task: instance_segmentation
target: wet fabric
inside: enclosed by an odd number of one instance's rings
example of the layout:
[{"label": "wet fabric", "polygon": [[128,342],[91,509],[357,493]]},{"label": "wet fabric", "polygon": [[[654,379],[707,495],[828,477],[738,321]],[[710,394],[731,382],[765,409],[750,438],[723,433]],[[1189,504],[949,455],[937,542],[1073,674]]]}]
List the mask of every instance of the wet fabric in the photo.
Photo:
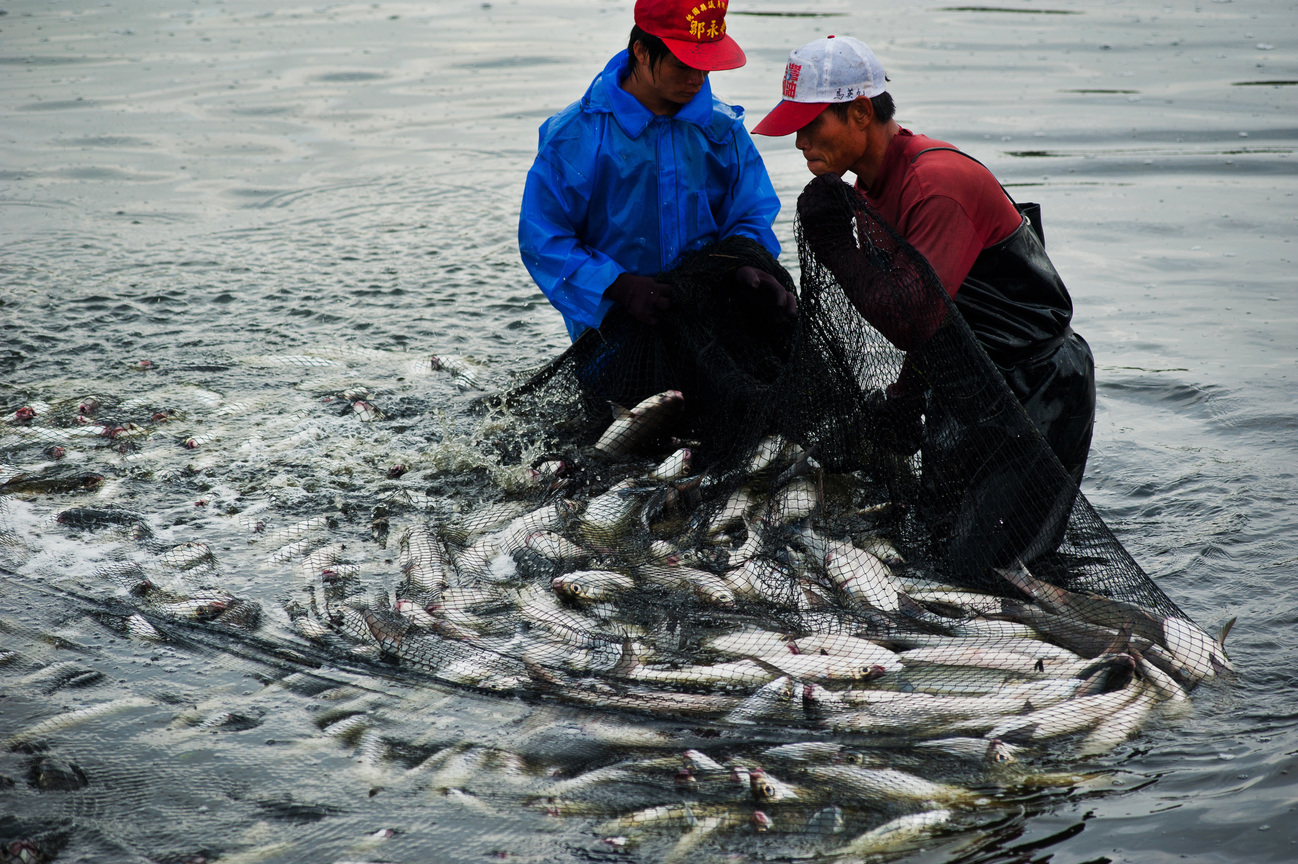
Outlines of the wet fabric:
[{"label": "wet fabric", "polygon": [[1070,296],[1027,220],[1023,220],[1018,229],[1006,240],[982,252],[955,297],[955,302],[977,339],[1073,479],[1080,483],[1089,449],[1095,412],[1094,362],[1088,344],[1069,327],[1072,311]]},{"label": "wet fabric", "polygon": [[623,271],[650,276],[672,267],[682,255],[730,235],[752,238],[776,256],[781,249],[771,227],[780,205],[760,157],[743,125],[743,110],[715,99],[707,79],[699,93],[673,116],[656,116],[618,85],[626,70],[626,50],[612,58],[581,99],[544,122],[540,129],[538,154],[525,183],[519,226],[519,243],[523,261],[538,286],[563,317],[573,340],[589,327],[598,327],[614,303],[602,294]]},{"label": "wet fabric", "polygon": [[1010,236],[1019,225],[1020,217],[993,175],[980,163],[946,143],[901,128],[889,144],[871,188],[861,190],[878,213],[929,261],[948,294],[954,297],[979,256],[986,249]]}]

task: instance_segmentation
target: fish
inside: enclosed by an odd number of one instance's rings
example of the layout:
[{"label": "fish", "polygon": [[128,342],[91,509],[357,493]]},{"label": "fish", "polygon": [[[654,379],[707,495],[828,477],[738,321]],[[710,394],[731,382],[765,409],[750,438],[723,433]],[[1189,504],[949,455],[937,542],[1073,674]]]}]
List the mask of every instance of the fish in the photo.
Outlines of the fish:
[{"label": "fish", "polygon": [[798,522],[812,515],[821,506],[823,494],[819,478],[810,476],[801,476],[793,479],[782,487],[772,497],[765,508],[763,520],[767,525],[782,526]]},{"label": "fish", "polygon": [[534,532],[528,535],[524,542],[525,547],[560,565],[572,565],[589,559],[592,553],[554,531],[546,530]]},{"label": "fish", "polygon": [[211,562],[214,558],[211,548],[205,543],[197,541],[189,541],[172,547],[164,551],[158,556],[158,560],[168,567],[178,570],[187,570],[204,563]]},{"label": "fish", "polygon": [[803,741],[770,747],[762,751],[761,758],[762,762],[770,761],[785,762],[797,765],[829,763],[841,757],[845,748],[841,743],[830,741]]},{"label": "fish", "polygon": [[20,745],[81,724],[96,719],[127,710],[152,706],[153,701],[140,697],[127,697],[120,699],[95,704],[47,718],[7,737],[0,744],[0,748],[12,749]]},{"label": "fish", "polygon": [[750,628],[705,638],[700,644],[704,648],[726,656],[737,657],[768,656],[782,651],[789,652],[795,650],[788,636],[772,631],[755,628]]},{"label": "fish", "polygon": [[893,579],[891,572],[885,564],[873,555],[848,543],[831,543],[824,557],[826,572],[836,587],[852,604],[895,613],[900,607],[901,586]]},{"label": "fish", "polygon": [[609,599],[617,594],[634,588],[636,584],[633,578],[623,573],[609,570],[582,570],[565,574],[555,578],[552,582],[552,589],[560,595],[582,602],[593,602]]},{"label": "fish", "polygon": [[[1013,651],[1013,643],[1001,650],[980,644],[954,644],[932,646],[898,652],[895,657],[907,666],[926,664],[961,666],[974,666],[1024,674],[1050,674],[1068,662],[1053,658],[1037,657]],[[1085,664],[1085,660],[1078,658],[1077,662]]]},{"label": "fish", "polygon": [[820,836],[838,834],[846,830],[844,815],[842,808],[837,805],[831,805],[817,811],[808,818],[804,828],[805,833],[815,836]]},{"label": "fish", "polygon": [[1021,561],[1016,568],[997,570],[1002,577],[1053,613],[1078,617],[1098,626],[1119,630],[1127,625],[1135,636],[1145,638],[1165,648],[1173,657],[1179,670],[1193,685],[1232,669],[1221,644],[1188,620],[1174,616],[1160,616],[1133,604],[1092,594],[1081,594],[1054,586],[1034,578]]},{"label": "fish", "polygon": [[761,768],[752,768],[749,773],[750,789],[753,799],[760,803],[772,803],[797,800],[806,795],[796,787],[777,778]]},{"label": "fish", "polygon": [[1117,712],[1138,696],[1141,688],[1137,686],[1129,686],[1120,690],[1074,698],[1043,709],[1032,711],[1002,721],[986,732],[984,737],[1025,743],[1045,740],[1093,728],[1105,718]]},{"label": "fish", "polygon": [[0,495],[17,494],[56,494],[68,492],[95,490],[103,484],[105,478],[99,474],[88,472],[50,477],[33,477],[28,474],[19,474],[0,484]]},{"label": "fish", "polygon": [[240,522],[256,535],[252,542],[260,542],[268,540],[272,544],[277,546],[286,545],[320,531],[337,526],[335,521],[323,515],[313,516],[284,527],[268,528],[264,520],[253,515],[247,515]]},{"label": "fish", "polygon": [[300,574],[308,580],[320,579],[324,580],[344,578],[349,570],[348,566],[339,564],[346,547],[344,543],[334,542],[325,544],[306,553],[297,563]]},{"label": "fish", "polygon": [[1146,681],[1137,686],[1137,694],[1124,705],[1099,721],[1076,747],[1075,754],[1081,758],[1102,755],[1133,736],[1140,727],[1160,697],[1159,689]]},{"label": "fish", "polygon": [[[750,695],[744,698],[727,713],[725,719],[728,724],[751,724],[763,719],[792,718],[804,713],[805,686],[787,675],[767,676],[772,678]],[[769,669],[764,664],[754,664],[760,669]]]},{"label": "fish", "polygon": [[214,595],[194,597],[179,601],[155,603],[150,608],[164,615],[175,618],[203,621],[214,619],[223,613],[234,599],[231,595]]},{"label": "fish", "polygon": [[754,448],[746,466],[746,473],[753,475],[760,474],[770,469],[778,463],[785,461],[789,458],[789,451],[796,446],[791,444],[782,436],[773,434],[763,437]]},{"label": "fish", "polygon": [[359,399],[351,404],[350,409],[353,415],[357,417],[360,421],[368,423],[382,420],[385,416],[383,412],[371,402],[363,399]]},{"label": "fish", "polygon": [[635,454],[648,447],[683,407],[683,394],[677,390],[668,390],[644,399],[629,411],[617,405],[613,406],[614,421],[600,436],[593,447],[594,451],[608,457],[621,457]]},{"label": "fish", "polygon": [[951,820],[953,813],[945,808],[903,815],[860,835],[844,846],[834,850],[830,854],[835,857],[850,855],[879,855],[927,836]]},{"label": "fish", "polygon": [[862,661],[853,656],[812,654],[795,654],[787,652],[755,658],[774,667],[784,674],[803,681],[864,681],[886,674],[884,669],[868,660]]},{"label": "fish", "polygon": [[905,668],[896,653],[867,639],[844,633],[822,633],[796,637],[793,641],[793,646],[799,654],[827,654],[833,656],[850,658],[862,665],[878,666],[885,672],[897,672]]},{"label": "fish", "polygon": [[146,619],[141,615],[137,613],[128,617],[126,621],[127,632],[130,636],[148,641],[165,641],[165,637]]},{"label": "fish", "polygon": [[754,660],[731,661],[708,665],[656,666],[645,665],[643,661],[643,646],[630,637],[624,639],[621,656],[616,666],[611,670],[613,675],[631,680],[669,686],[697,686],[701,687],[754,686],[765,684],[779,674]]},{"label": "fish", "polygon": [[649,480],[656,482],[663,482],[680,479],[689,475],[693,457],[692,449],[686,448],[680,448],[673,453],[646,475]]},{"label": "fish", "polygon": [[722,606],[732,606],[735,601],[735,593],[721,577],[707,571],[681,565],[674,566],[654,564],[647,564],[639,567],[635,571],[640,578],[647,583],[690,594],[708,604]]},{"label": "fish", "polygon": [[450,555],[440,541],[426,526],[421,524],[410,527],[403,535],[400,542],[401,552],[400,562],[402,571],[415,589],[425,596],[436,596],[450,586]]},{"label": "fish", "polygon": [[836,795],[845,797],[841,800],[872,802],[878,799],[908,800],[954,803],[970,803],[977,797],[972,791],[955,785],[931,781],[910,773],[895,769],[864,767],[848,765],[826,765],[822,766],[810,766],[807,770],[808,777],[833,790]]},{"label": "fish", "polygon": [[529,508],[526,502],[515,500],[493,502],[444,526],[443,533],[447,540],[462,545],[468,544],[479,537],[501,528],[528,512]]},{"label": "fish", "polygon": [[453,354],[431,355],[427,362],[430,369],[436,371],[445,371],[450,373],[454,382],[460,390],[483,389],[478,372],[467,357]]},{"label": "fish", "polygon": [[616,486],[606,492],[588,501],[580,517],[579,528],[582,536],[594,546],[604,549],[609,547],[639,519],[649,493],[641,489]]},{"label": "fish", "polygon": [[977,760],[993,765],[1009,764],[1018,760],[1016,754],[1021,748],[995,738],[969,737],[952,736],[934,739],[915,741],[911,745],[923,751],[938,752],[946,755]]},{"label": "fish", "polygon": [[75,528],[84,528],[92,530],[107,526],[116,526],[142,530],[140,537],[151,536],[151,532],[141,515],[129,511],[110,508],[76,507],[61,511],[56,518],[57,523]]}]

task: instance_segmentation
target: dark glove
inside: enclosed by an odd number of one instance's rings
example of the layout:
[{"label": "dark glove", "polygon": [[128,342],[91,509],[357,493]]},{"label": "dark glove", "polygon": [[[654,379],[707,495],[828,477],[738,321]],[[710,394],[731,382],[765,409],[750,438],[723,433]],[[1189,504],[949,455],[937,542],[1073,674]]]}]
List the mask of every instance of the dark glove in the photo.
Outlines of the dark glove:
[{"label": "dark glove", "polygon": [[640,276],[624,272],[604,291],[604,296],[624,306],[633,317],[647,325],[657,325],[660,314],[670,308],[671,286],[657,281],[651,277]]},{"label": "dark glove", "polygon": [[786,319],[796,318],[797,310],[796,296],[785,288],[775,276],[756,267],[746,265],[738,268],[735,273],[735,282],[758,297],[766,299],[774,305],[777,315]]},{"label": "dark glove", "polygon": [[919,450],[923,439],[923,423],[922,418],[925,402],[922,394],[896,395],[882,391],[874,391],[867,396],[867,412],[869,432],[879,444],[901,456],[908,457]]}]

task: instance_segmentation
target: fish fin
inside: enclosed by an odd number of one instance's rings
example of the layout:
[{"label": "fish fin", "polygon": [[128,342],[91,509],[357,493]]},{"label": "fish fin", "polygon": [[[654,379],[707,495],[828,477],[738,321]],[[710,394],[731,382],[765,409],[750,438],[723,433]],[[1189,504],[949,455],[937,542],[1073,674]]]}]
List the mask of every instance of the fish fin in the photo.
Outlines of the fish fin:
[{"label": "fish fin", "polygon": [[791,674],[783,670],[771,663],[759,657],[749,657],[748,659],[755,663],[766,672],[773,674],[776,678],[787,677],[791,680],[802,683],[802,677]]},{"label": "fish fin", "polygon": [[904,592],[898,592],[898,613],[913,617],[921,617],[930,611],[926,605],[912,598]]},{"label": "fish fin", "polygon": [[1102,651],[1102,655],[1127,653],[1131,647],[1131,641],[1134,629],[1134,620],[1128,616],[1109,645]]},{"label": "fish fin", "polygon": [[1024,594],[1031,598],[1036,599],[1036,582],[1021,561],[1016,560],[1017,569],[1001,568],[992,568],[995,572]]},{"label": "fish fin", "polygon": [[1224,644],[1225,640],[1235,624],[1237,620],[1237,617],[1232,617],[1229,621],[1224,624],[1220,630],[1216,640],[1224,649]]},{"label": "fish fin", "polygon": [[634,646],[634,642],[628,635],[623,641],[621,655],[610,671],[617,677],[629,677],[634,670],[640,667],[642,663]]},{"label": "fish fin", "polygon": [[1034,734],[1038,727],[1038,723],[1029,723],[1022,726],[1009,730],[998,736],[1000,741],[1011,746],[1019,746],[1029,744],[1032,740]]},{"label": "fish fin", "polygon": [[622,419],[631,415],[631,411],[616,403],[609,402],[614,421]]},{"label": "fish fin", "polygon": [[523,665],[528,677],[535,683],[547,687],[557,686],[561,683],[560,679],[547,670],[544,666],[532,659],[525,657],[523,659]]}]

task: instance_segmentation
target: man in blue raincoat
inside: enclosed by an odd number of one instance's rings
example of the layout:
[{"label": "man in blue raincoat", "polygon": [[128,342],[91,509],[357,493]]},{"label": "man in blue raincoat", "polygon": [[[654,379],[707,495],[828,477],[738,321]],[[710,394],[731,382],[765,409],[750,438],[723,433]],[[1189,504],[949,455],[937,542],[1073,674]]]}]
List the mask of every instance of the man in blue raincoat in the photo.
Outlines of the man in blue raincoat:
[{"label": "man in blue raincoat", "polygon": [[[581,99],[541,124],[537,157],[527,177],[519,226],[520,251],[526,267],[544,294],[562,315],[573,341],[589,328],[598,328],[616,304],[643,324],[654,325],[671,303],[671,287],[653,278],[686,254],[732,234],[752,238],[776,256],[780,248],[771,227],[780,204],[756,148],[742,124],[743,108],[727,105],[712,95],[707,73],[744,65],[746,55],[725,31],[726,0],[637,0],[628,48],[612,58]],[[752,266],[737,267],[735,280],[780,316],[796,315],[796,299],[775,277]]]}]

